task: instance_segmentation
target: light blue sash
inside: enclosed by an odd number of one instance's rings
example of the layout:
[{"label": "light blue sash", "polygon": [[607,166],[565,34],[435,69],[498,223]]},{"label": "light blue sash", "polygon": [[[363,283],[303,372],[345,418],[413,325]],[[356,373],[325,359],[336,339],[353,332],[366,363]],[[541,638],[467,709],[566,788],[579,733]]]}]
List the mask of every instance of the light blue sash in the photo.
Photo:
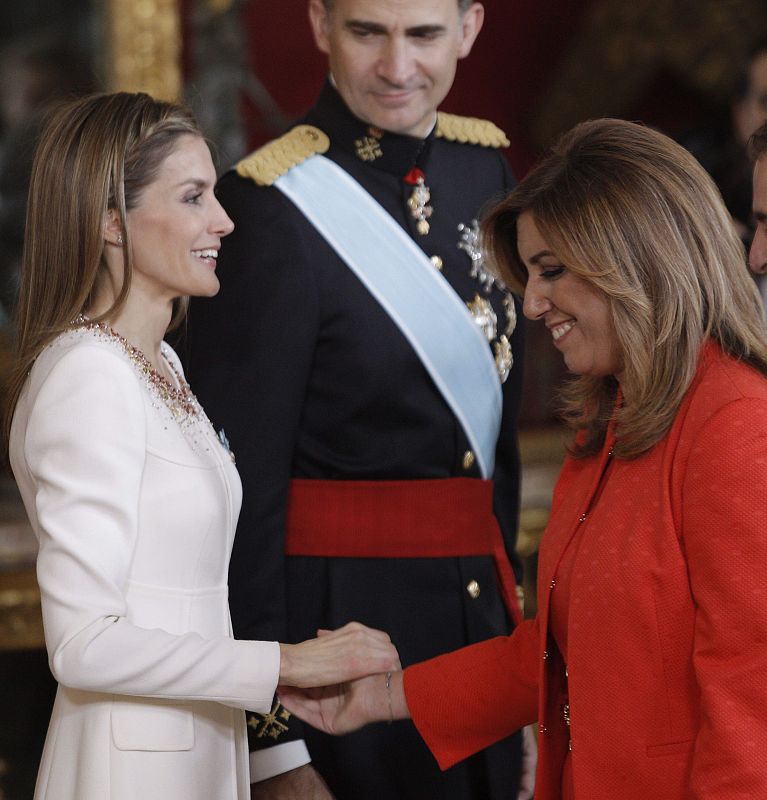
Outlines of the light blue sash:
[{"label": "light blue sash", "polygon": [[419,247],[385,209],[344,170],[327,158],[316,155],[291,169],[273,184],[295,204],[363,283],[402,331],[464,429],[484,478],[492,477],[501,418],[502,400],[500,381],[487,340],[464,303]]}]

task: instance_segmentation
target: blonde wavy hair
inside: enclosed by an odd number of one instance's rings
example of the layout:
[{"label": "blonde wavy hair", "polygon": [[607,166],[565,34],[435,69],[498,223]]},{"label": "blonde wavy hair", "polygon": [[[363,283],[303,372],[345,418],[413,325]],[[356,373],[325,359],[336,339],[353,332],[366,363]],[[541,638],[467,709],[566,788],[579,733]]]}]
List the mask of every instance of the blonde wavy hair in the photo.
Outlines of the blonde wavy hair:
[{"label": "blonde wavy hair", "polygon": [[[630,459],[647,451],[667,433],[695,374],[702,345],[712,338],[729,354],[767,375],[767,340],[763,306],[753,280],[747,272],[745,251],[714,183],[692,155],[666,136],[642,125],[612,118],[581,123],[561,138],[551,151],[485,219],[482,233],[489,258],[512,288],[523,293],[528,274],[517,253],[517,218],[528,211],[551,250],[568,270],[605,294],[625,365],[622,380],[624,399],[617,418],[615,455]],[[562,390],[563,419],[578,433],[571,452],[577,457],[592,455],[602,447],[619,386],[614,377],[578,376]]]},{"label": "blonde wavy hair", "polygon": [[[91,304],[96,286],[106,267],[104,259],[104,216],[110,209],[116,214],[124,234],[124,281],[115,302],[98,320],[114,317],[124,304],[130,290],[133,266],[127,212],[139,204],[143,191],[156,177],[163,162],[183,135],[203,136],[190,111],[179,105],[158,101],[144,93],[119,93],[84,96],[59,108],[44,128],[33,163],[27,207],[21,287],[16,316],[15,359],[6,390],[4,424],[6,444],[15,407],[30,368],[42,350]],[[186,312],[186,299],[178,302],[172,324],[178,324]]]}]

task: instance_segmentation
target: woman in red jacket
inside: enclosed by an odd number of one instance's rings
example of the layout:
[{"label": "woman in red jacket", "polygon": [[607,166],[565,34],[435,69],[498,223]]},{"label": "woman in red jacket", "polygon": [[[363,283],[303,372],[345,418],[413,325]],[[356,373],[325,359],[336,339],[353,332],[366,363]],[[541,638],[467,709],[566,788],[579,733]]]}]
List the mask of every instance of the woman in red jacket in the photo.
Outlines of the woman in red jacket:
[{"label": "woman in red jacket", "polygon": [[579,124],[490,216],[483,226],[489,251],[511,286],[523,292],[526,317],[544,322],[574,378],[563,393],[564,417],[577,433],[554,493],[552,511],[539,556],[538,616],[520,625],[511,636],[492,640],[383,676],[372,677],[311,698],[299,693],[283,694],[284,704],[323,728],[340,733],[366,722],[411,716],[443,769],[534,720],[538,720],[539,752],[536,796],[541,800],[683,800],[767,798],[767,399],[767,339],[760,299],[747,271],[743,249],[714,185],[695,159],[665,136],[642,126],[612,119]]}]

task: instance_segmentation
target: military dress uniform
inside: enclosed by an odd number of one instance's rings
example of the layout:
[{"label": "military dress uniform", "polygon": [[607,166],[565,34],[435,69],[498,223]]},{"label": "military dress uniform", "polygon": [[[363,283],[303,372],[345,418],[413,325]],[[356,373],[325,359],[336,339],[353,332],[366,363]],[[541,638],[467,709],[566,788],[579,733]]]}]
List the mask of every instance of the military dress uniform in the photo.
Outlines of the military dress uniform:
[{"label": "military dress uniform", "polygon": [[[406,665],[509,631],[513,621],[499,584],[497,562],[489,555],[415,557],[387,549],[393,541],[418,541],[420,524],[442,501],[418,507],[417,487],[463,477],[471,507],[459,509],[468,520],[490,516],[501,534],[503,555],[513,562],[520,478],[515,426],[520,398],[521,326],[515,328],[516,300],[486,270],[475,236],[482,209],[509,189],[513,180],[499,147],[507,144],[503,133],[489,123],[442,114],[426,140],[385,132],[356,119],[329,82],[300,126],[245,159],[219,181],[218,196],[237,227],[224,244],[217,264],[222,289],[215,299],[194,300],[190,311],[188,352],[191,383],[217,429],[222,427],[236,457],[244,487],[244,500],[230,567],[230,604],[236,637],[297,642],[315,635],[318,628],[335,628],[355,619],[389,633]],[[316,140],[324,140],[325,155],[361,185],[413,239],[465,303],[486,336],[502,383],[502,416],[492,484],[482,480],[469,439],[411,345],[386,311],[297,207],[270,182],[309,156]],[[250,719],[251,746],[257,748],[305,738],[313,762],[339,800],[366,798],[506,798],[515,796],[519,767],[520,737],[514,736],[442,774],[409,720],[371,727],[345,737],[330,737],[308,728],[275,704],[272,714]],[[395,494],[374,502],[373,527],[395,520],[371,542],[351,531],[361,548],[351,556],[297,549],[289,542],[292,523],[299,515],[308,528],[317,519],[319,545],[365,506],[355,507],[356,487],[376,498],[379,487],[394,487]],[[417,491],[402,522],[398,518],[397,487]],[[446,539],[455,514],[453,490],[444,496]],[[324,503],[325,488],[351,490]],[[485,496],[473,490],[482,483],[490,487]]]}]

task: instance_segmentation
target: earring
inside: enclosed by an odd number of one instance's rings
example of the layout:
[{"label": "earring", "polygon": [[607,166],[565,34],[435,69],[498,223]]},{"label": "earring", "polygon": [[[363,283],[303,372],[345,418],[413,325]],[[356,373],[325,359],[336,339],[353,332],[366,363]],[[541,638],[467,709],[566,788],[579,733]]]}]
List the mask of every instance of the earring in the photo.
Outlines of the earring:
[{"label": "earring", "polygon": [[117,246],[123,246],[123,239],[122,234],[118,234],[116,242]]}]

